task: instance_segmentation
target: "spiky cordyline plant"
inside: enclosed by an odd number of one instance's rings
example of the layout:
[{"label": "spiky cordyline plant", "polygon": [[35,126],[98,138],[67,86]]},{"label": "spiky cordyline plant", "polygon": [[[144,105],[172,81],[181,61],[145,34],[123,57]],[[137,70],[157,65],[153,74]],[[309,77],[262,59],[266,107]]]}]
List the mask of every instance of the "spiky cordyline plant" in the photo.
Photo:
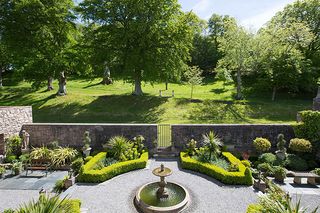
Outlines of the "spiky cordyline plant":
[{"label": "spiky cordyline plant", "polygon": [[128,149],[130,148],[131,142],[129,140],[122,136],[115,136],[110,139],[107,144],[108,148],[111,149],[112,154],[113,152],[114,157],[116,160],[120,160],[120,157],[125,154]]},{"label": "spiky cordyline plant", "polygon": [[213,159],[212,158],[212,157],[216,158],[221,154],[221,150],[220,147],[223,146],[223,143],[219,137],[212,131],[210,131],[209,134],[207,134],[203,135],[203,146],[208,149],[209,153],[209,160]]}]

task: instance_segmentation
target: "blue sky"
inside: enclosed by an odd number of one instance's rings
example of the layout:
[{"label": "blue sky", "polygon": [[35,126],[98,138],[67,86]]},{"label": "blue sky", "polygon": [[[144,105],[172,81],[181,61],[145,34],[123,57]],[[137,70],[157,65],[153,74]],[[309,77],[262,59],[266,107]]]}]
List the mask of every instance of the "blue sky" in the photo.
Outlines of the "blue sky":
[{"label": "blue sky", "polygon": [[239,22],[242,25],[249,29],[256,30],[260,28],[264,24],[268,21],[279,11],[283,9],[286,5],[295,1],[296,0],[179,0],[182,6],[183,10],[188,11],[192,10],[194,12],[203,19],[209,19],[212,14],[215,13],[222,15],[229,15],[235,17]]}]

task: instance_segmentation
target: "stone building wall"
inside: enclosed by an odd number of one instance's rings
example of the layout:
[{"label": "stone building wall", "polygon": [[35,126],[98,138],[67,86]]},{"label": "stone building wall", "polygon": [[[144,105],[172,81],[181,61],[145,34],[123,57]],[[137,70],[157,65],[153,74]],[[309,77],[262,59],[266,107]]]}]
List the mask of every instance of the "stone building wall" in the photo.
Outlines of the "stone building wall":
[{"label": "stone building wall", "polygon": [[138,135],[144,135],[146,145],[149,149],[153,147],[153,143],[157,138],[157,125],[147,124],[146,125],[140,124],[27,124],[23,125],[23,129],[27,131],[30,135],[30,146],[41,146],[46,145],[51,142],[57,140],[61,146],[68,146],[80,149],[83,145],[83,135],[85,131],[89,131],[92,142],[91,146],[95,149],[102,149],[102,145],[106,143],[110,138],[114,136],[121,135],[127,137],[129,140]]},{"label": "stone building wall", "polygon": [[0,105],[0,134],[4,134],[5,137],[16,134],[19,134],[21,130],[23,124],[30,123],[34,122],[33,121],[32,116],[32,108],[31,106],[7,107],[1,107]]},{"label": "stone building wall", "polygon": [[184,149],[186,143],[188,143],[192,138],[199,142],[202,140],[202,135],[209,132],[213,130],[223,141],[227,146],[231,147],[231,151],[232,150],[240,152],[245,151],[253,151],[253,145],[252,147],[253,140],[257,137],[263,137],[269,139],[275,149],[277,141],[276,139],[278,134],[283,133],[288,143],[291,138],[294,138],[294,133],[293,128],[289,125],[279,125],[275,124],[265,125],[254,125],[232,124],[223,125],[219,124],[215,125],[172,125],[172,140],[178,150]]}]

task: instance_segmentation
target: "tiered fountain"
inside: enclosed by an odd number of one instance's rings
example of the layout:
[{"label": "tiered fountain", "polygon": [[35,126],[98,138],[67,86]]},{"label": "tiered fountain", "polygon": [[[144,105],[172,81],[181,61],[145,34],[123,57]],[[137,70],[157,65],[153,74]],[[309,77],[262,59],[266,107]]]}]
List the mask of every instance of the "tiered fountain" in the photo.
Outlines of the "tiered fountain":
[{"label": "tiered fountain", "polygon": [[189,195],[186,189],[182,186],[176,183],[168,182],[164,181],[166,177],[171,175],[172,173],[171,169],[165,167],[162,163],[160,167],[153,170],[153,175],[160,177],[160,182],[149,183],[143,186],[137,191],[135,199],[136,206],[144,213],[156,213],[167,212],[165,213],[181,212],[187,205],[190,199]]}]

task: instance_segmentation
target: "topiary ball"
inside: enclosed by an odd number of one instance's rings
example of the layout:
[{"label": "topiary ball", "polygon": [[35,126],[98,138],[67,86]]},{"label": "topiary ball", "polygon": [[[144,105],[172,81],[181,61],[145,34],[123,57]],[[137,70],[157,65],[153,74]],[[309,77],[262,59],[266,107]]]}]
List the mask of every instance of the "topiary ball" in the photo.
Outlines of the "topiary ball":
[{"label": "topiary ball", "polygon": [[307,152],[311,152],[312,150],[312,145],[310,141],[303,139],[295,138],[290,140],[289,148],[293,151],[298,152],[303,152],[303,153]]},{"label": "topiary ball", "polygon": [[260,153],[267,152],[271,147],[271,143],[268,139],[264,138],[257,138],[253,141],[253,145],[258,152]]}]

